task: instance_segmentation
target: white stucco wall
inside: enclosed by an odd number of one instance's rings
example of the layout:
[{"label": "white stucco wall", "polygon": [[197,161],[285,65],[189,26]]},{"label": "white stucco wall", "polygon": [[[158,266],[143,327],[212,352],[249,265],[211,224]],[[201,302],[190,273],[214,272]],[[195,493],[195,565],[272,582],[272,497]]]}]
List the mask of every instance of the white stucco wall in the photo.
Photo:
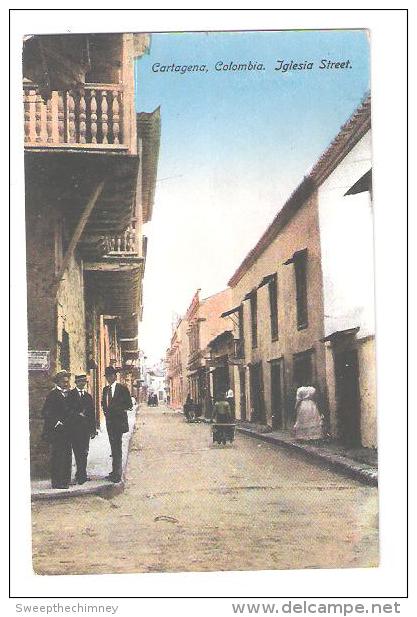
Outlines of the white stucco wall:
[{"label": "white stucco wall", "polygon": [[355,146],[320,187],[318,193],[318,202],[321,244],[325,325],[325,336],[337,331],[360,326],[358,338],[375,334],[374,303],[373,221],[371,199],[368,191],[355,195],[343,196],[371,167],[371,131],[369,131]]}]

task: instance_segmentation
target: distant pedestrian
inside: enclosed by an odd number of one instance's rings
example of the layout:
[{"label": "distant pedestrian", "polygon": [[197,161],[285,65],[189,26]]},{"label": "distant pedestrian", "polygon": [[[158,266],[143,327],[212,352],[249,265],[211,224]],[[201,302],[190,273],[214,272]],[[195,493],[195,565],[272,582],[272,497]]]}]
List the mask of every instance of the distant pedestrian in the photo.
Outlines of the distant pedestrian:
[{"label": "distant pedestrian", "polygon": [[230,429],[230,427],[222,425],[231,423],[231,411],[229,402],[226,399],[224,394],[214,405],[214,415],[213,438],[213,442],[223,443],[225,446],[227,440],[233,441],[234,432],[234,428]]},{"label": "distant pedestrian", "polygon": [[316,401],[316,389],[311,386],[306,386],[297,388],[295,409],[296,415],[296,421],[293,428],[296,439],[308,441],[322,439],[323,435],[323,418],[318,409]]},{"label": "distant pedestrian", "polygon": [[185,402],[183,408],[184,414],[185,416],[187,421],[192,421],[194,418],[194,404],[190,394],[188,394]]},{"label": "distant pedestrian", "polygon": [[105,375],[108,385],[103,388],[102,399],[101,403],[106,419],[106,424],[112,456],[112,472],[106,477],[113,482],[117,483],[121,481],[122,473],[122,438],[123,434],[129,431],[127,410],[131,409],[132,403],[130,394],[127,387],[117,382],[117,371],[114,367],[110,366],[105,369]]},{"label": "distant pedestrian", "polygon": [[231,419],[231,412],[230,405],[228,401],[227,402],[224,395],[214,404],[214,421],[217,423],[230,423]]},{"label": "distant pedestrian", "polygon": [[87,377],[85,374],[75,375],[75,381],[76,387],[69,392],[68,399],[71,415],[69,423],[69,430],[71,443],[76,463],[76,480],[78,484],[84,484],[87,480],[87,462],[90,438],[94,439],[97,433],[96,429],[95,410],[93,398],[86,390],[87,382]]},{"label": "distant pedestrian", "polygon": [[68,489],[71,480],[72,458],[72,452],[69,426],[69,422],[71,413],[68,398],[70,383],[70,373],[66,371],[60,371],[55,376],[53,380],[55,384],[54,389],[50,391],[46,398],[42,412],[44,419],[43,437],[51,445],[50,471],[52,488],[61,489]]},{"label": "distant pedestrian", "polygon": [[235,402],[234,393],[232,388],[229,388],[226,392],[225,396],[225,400],[229,403],[230,407],[230,411],[233,419],[235,415]]}]

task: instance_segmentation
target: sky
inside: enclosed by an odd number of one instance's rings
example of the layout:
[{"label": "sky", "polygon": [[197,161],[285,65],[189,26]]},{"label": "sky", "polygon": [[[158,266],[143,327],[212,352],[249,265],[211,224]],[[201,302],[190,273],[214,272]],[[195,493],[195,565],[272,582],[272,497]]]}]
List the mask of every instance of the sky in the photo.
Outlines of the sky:
[{"label": "sky", "polygon": [[[144,283],[144,314],[140,329],[140,347],[150,360],[156,361],[164,356],[170,341],[174,315],[184,315],[196,290],[201,288],[201,299],[226,288],[229,279],[296,187],[359,104],[370,87],[368,38],[366,31],[354,30],[316,31],[192,33],[152,34],[149,53],[136,61],[136,111],[151,111],[161,106],[161,141],[155,199],[152,221],[143,227],[149,241]],[[215,70],[216,63],[241,64],[250,62],[264,70],[237,71]],[[302,64],[313,63],[312,69],[275,70],[280,61]],[[349,63],[346,69],[318,69],[322,59]],[[203,66],[203,71],[177,72],[160,68],[173,66]]]}]

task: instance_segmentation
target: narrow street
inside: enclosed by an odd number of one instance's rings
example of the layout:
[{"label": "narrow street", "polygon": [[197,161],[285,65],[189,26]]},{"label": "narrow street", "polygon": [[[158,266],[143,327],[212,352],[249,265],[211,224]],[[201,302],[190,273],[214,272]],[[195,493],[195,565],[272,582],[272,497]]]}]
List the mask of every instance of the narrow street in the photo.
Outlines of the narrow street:
[{"label": "narrow street", "polygon": [[238,434],[233,445],[212,447],[210,426],[203,424],[187,424],[182,416],[163,407],[151,408],[145,406],[140,410],[130,452],[125,492],[108,499],[93,495],[71,499],[33,503],[33,564],[37,574],[69,574],[238,570],[357,567],[376,566],[378,561],[377,489],[358,483],[308,461],[299,454]]}]

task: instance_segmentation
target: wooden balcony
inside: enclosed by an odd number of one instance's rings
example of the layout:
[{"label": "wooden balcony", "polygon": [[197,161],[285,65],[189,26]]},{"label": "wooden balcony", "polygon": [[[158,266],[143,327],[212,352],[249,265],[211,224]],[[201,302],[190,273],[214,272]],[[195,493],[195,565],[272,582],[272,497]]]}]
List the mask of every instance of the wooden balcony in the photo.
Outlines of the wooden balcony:
[{"label": "wooden balcony", "polygon": [[129,257],[138,256],[139,252],[139,245],[137,235],[135,229],[130,225],[123,234],[115,235],[107,235],[104,240],[105,256],[122,257]]},{"label": "wooden balcony", "polygon": [[108,149],[113,150],[129,150],[129,130],[124,125],[124,97],[123,86],[119,84],[106,84],[90,83],[79,89],[75,90],[53,91],[50,98],[44,101],[35,83],[23,83],[24,99],[24,114],[25,148],[87,149],[98,150]]},{"label": "wooden balcony", "polygon": [[135,229],[130,225],[124,233],[115,235],[108,235],[103,238],[101,244],[101,256],[95,258],[95,260],[87,259],[84,263],[84,270],[97,271],[125,271],[142,269],[144,260],[139,251],[139,247],[137,235]]}]

